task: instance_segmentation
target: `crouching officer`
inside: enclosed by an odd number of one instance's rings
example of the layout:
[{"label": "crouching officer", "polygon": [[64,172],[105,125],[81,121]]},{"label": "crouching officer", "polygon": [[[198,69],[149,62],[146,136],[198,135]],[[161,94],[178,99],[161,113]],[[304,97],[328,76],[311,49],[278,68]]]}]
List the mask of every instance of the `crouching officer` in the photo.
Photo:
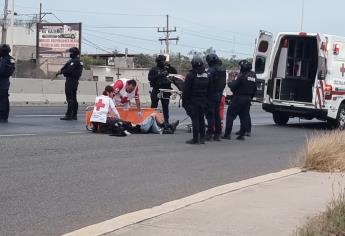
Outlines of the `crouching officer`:
[{"label": "crouching officer", "polygon": [[68,50],[70,54],[70,59],[61,69],[61,70],[56,73],[56,77],[61,74],[62,74],[66,77],[65,88],[66,99],[68,105],[67,110],[64,117],[60,118],[60,120],[77,120],[78,105],[77,98],[77,91],[80,77],[82,73],[83,67],[83,63],[81,62],[79,57],[80,53],[79,48],[73,47]]},{"label": "crouching officer", "polygon": [[168,79],[168,74],[178,74],[175,68],[166,63],[166,57],[163,55],[158,55],[156,59],[156,67],[151,68],[148,75],[148,79],[152,88],[151,95],[151,108],[157,108],[160,99],[162,107],[164,118],[164,126],[163,124],[164,129],[168,129],[169,123],[169,105],[171,93],[164,92],[162,97],[158,99],[158,94],[160,93],[159,89],[172,89],[171,84],[171,80]]},{"label": "crouching officer", "polygon": [[9,79],[12,74],[14,73],[15,67],[15,60],[9,54],[11,51],[9,45],[5,44],[0,44],[0,123],[7,123],[8,121],[9,112],[10,108],[9,101],[9,91],[10,83]]},{"label": "crouching officer", "polygon": [[205,113],[208,99],[210,98],[211,87],[210,79],[206,73],[204,63],[200,57],[194,57],[191,62],[192,66],[192,70],[186,75],[182,97],[182,104],[186,111],[187,115],[191,117],[192,123],[193,138],[185,143],[189,144],[205,144]]},{"label": "crouching officer", "polygon": [[228,84],[230,88],[233,93],[233,97],[231,103],[228,108],[227,112],[225,133],[222,139],[230,139],[230,137],[233,125],[233,122],[239,114],[241,124],[237,139],[244,140],[245,133],[248,129],[248,124],[250,105],[251,100],[254,96],[256,92],[257,88],[256,83],[256,75],[252,70],[251,72],[252,65],[249,61],[245,60],[241,60],[239,63],[240,68],[240,72],[236,79]]},{"label": "crouching officer", "polygon": [[212,53],[206,56],[206,60],[209,67],[207,71],[208,75],[210,79],[211,87],[211,97],[208,106],[206,117],[207,118],[208,128],[206,134],[206,141],[211,141],[213,137],[214,141],[220,141],[220,136],[222,131],[222,127],[220,114],[219,110],[220,108],[220,104],[223,93],[226,83],[226,72],[222,65],[222,62],[217,55]]}]

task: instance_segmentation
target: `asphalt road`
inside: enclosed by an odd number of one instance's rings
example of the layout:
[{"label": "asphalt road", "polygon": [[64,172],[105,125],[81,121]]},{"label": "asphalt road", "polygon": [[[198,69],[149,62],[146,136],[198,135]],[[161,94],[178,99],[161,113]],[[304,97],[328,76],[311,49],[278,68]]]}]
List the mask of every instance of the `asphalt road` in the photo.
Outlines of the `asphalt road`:
[{"label": "asphalt road", "polygon": [[[57,118],[64,113],[65,107],[13,107],[11,111],[10,123],[0,125],[0,235],[59,235],[130,212],[153,206],[190,195],[216,186],[288,168],[295,162],[295,154],[304,143],[306,137],[325,128],[325,124],[318,122],[300,122],[296,118],[286,127],[279,127],[274,125],[270,114],[263,112],[259,106],[252,106],[253,135],[245,141],[234,140],[208,143],[206,145],[194,146],[187,145],[183,142],[191,137],[182,124],[174,135],[139,134],[121,138],[89,133],[84,129],[83,114],[79,115],[79,121],[61,121]],[[185,116],[181,108],[172,108],[171,118],[182,120]]]}]

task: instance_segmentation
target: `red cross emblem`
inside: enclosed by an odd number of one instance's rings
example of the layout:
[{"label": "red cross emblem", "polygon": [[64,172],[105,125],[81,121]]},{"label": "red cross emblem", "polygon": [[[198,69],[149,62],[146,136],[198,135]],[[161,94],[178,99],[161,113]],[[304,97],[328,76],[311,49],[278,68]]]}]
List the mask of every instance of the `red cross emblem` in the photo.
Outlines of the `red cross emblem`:
[{"label": "red cross emblem", "polygon": [[99,99],[97,103],[95,104],[96,106],[96,110],[98,111],[101,109],[99,108],[104,108],[105,106],[105,105],[102,101],[102,99]]},{"label": "red cross emblem", "polygon": [[340,67],[340,72],[342,73],[342,77],[344,77],[345,71],[345,67],[343,62],[341,69]]}]

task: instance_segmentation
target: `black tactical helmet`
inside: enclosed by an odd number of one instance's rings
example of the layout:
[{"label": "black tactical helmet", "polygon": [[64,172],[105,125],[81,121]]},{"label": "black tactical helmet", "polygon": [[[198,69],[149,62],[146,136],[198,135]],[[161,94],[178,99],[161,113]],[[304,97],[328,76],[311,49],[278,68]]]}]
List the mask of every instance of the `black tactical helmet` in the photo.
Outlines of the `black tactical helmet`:
[{"label": "black tactical helmet", "polygon": [[239,62],[240,70],[243,71],[250,71],[252,68],[252,63],[247,60],[242,60]]},{"label": "black tactical helmet", "polygon": [[80,50],[76,47],[73,47],[68,50],[70,54],[77,56],[80,54]]},{"label": "black tactical helmet", "polygon": [[166,60],[166,56],[161,54],[162,55],[158,55],[156,58],[156,62],[158,63],[167,61]]},{"label": "black tactical helmet", "polygon": [[191,59],[191,64],[193,69],[198,68],[200,68],[204,66],[204,64],[203,60],[199,57],[193,57],[192,61]]},{"label": "black tactical helmet", "polygon": [[206,61],[209,65],[213,65],[217,63],[218,61],[219,63],[219,58],[216,54],[212,53],[210,55],[209,53],[206,57]]},{"label": "black tactical helmet", "polygon": [[11,49],[9,45],[7,44],[0,44],[0,54],[1,56],[5,55],[9,55],[9,54],[11,51]]}]

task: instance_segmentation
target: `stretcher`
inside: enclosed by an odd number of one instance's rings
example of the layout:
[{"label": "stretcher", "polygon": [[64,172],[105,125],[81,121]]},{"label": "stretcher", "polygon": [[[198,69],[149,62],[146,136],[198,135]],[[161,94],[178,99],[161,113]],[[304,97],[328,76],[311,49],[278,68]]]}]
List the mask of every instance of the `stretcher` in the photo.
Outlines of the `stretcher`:
[{"label": "stretcher", "polygon": [[[147,107],[141,108],[142,115],[140,116],[138,115],[138,111],[136,107],[127,108],[121,107],[117,107],[117,109],[120,115],[121,119],[121,120],[125,121],[130,122],[134,125],[140,125],[144,120],[155,112],[157,112],[156,108],[151,108]],[[90,131],[92,131],[93,126],[91,122],[90,121],[94,106],[88,106],[85,111],[85,121],[86,129]]]}]

